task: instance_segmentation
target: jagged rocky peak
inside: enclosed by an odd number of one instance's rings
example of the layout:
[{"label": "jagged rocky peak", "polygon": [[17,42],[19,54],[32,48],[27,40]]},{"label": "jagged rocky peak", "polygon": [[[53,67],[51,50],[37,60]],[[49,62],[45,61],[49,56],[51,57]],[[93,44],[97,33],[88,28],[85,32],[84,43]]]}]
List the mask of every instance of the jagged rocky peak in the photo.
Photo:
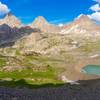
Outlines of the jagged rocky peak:
[{"label": "jagged rocky peak", "polygon": [[74,23],[78,24],[87,25],[92,25],[96,23],[87,16],[87,15],[82,14],[80,15],[76,18],[75,19]]},{"label": "jagged rocky peak", "polygon": [[38,16],[33,22],[30,26],[33,28],[37,28],[41,30],[42,32],[49,33],[54,33],[58,32],[59,29],[54,25],[50,24],[43,16]]},{"label": "jagged rocky peak", "polygon": [[[80,15],[76,18],[75,18],[73,22],[65,26],[64,27],[61,31],[62,34],[74,33],[80,34],[84,34],[85,37],[88,32],[89,35],[93,35],[91,34],[96,33],[96,30],[99,29],[95,22],[92,20],[91,21],[91,17],[90,19],[87,15],[82,14]],[[76,36],[78,36],[77,34]],[[85,33],[86,33],[86,34],[85,35]],[[72,34],[72,35],[73,35],[74,34]]]},{"label": "jagged rocky peak", "polygon": [[31,26],[35,28],[38,28],[42,29],[44,26],[49,25],[49,24],[43,16],[38,16],[33,22]]},{"label": "jagged rocky peak", "polygon": [[0,25],[5,24],[9,25],[11,27],[19,27],[21,24],[20,20],[16,17],[11,13],[11,12],[7,14],[4,18],[0,20]]},{"label": "jagged rocky peak", "polygon": [[75,19],[84,19],[89,20],[90,19],[87,15],[81,14]]},{"label": "jagged rocky peak", "polygon": [[45,18],[43,16],[39,16],[35,19],[34,23],[35,21],[40,22],[47,22]]}]

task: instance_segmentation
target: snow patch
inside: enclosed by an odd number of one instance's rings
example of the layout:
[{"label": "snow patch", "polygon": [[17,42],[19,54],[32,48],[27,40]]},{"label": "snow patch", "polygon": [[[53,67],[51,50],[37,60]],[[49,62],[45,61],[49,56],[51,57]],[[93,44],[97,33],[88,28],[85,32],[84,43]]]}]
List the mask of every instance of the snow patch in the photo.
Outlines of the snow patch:
[{"label": "snow patch", "polygon": [[67,78],[65,78],[67,77],[63,75],[61,78],[63,82],[70,83],[71,85],[76,84],[78,85],[79,83],[75,81],[70,80]]}]

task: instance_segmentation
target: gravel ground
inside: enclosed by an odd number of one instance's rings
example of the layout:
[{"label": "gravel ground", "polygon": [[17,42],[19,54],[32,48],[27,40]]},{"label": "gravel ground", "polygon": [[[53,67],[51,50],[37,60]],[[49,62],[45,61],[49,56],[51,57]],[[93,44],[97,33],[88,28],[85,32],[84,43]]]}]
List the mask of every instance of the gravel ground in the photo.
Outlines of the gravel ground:
[{"label": "gravel ground", "polygon": [[100,100],[100,80],[92,80],[90,81],[84,81],[80,82],[80,85],[74,85],[66,84],[62,86],[58,87],[40,88],[41,89],[32,89],[22,88],[24,89],[12,88],[0,87],[0,100]]}]

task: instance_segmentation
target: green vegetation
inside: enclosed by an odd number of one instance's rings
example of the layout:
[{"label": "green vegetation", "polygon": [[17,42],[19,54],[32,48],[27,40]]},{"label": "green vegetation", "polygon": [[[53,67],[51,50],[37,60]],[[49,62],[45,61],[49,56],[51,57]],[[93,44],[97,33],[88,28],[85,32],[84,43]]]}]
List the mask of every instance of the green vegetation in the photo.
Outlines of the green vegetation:
[{"label": "green vegetation", "polygon": [[24,87],[31,88],[31,89],[34,88],[34,89],[37,88],[52,87],[58,87],[64,85],[64,84],[60,82],[61,83],[55,83],[57,84],[51,83],[49,83],[45,84],[47,83],[41,84],[34,84],[36,83],[32,84],[28,83],[26,80],[22,79],[18,80],[13,79],[9,81],[3,80],[5,81],[0,80],[0,86],[12,87],[13,89],[13,87],[24,88]]},{"label": "green vegetation", "polygon": [[6,60],[4,58],[0,58],[0,67],[2,67],[6,65]]},{"label": "green vegetation", "polygon": [[[35,84],[39,85],[44,84],[52,83],[53,84],[59,84],[63,82],[58,79],[58,72],[59,74],[62,70],[58,69],[60,68],[55,68],[52,63],[53,62],[59,62],[59,59],[56,59],[44,56],[41,55],[37,56],[32,55],[26,56],[19,55],[19,52],[18,55],[19,56],[12,57],[8,57],[6,56],[2,58],[1,56],[0,59],[0,64],[2,67],[0,73],[0,79],[4,81],[12,81],[10,82],[12,83],[10,84],[6,84],[6,83],[3,85],[11,86],[12,86],[12,87],[16,85],[17,86],[16,84],[18,84],[20,83],[20,85],[23,84],[19,82],[17,83],[18,80],[23,80],[28,84],[34,85]],[[12,68],[9,72],[7,69],[9,69],[9,66],[12,66]],[[18,69],[14,68],[14,66],[18,66]],[[21,69],[19,69],[19,66],[23,68]],[[5,68],[5,66],[8,66],[8,68]],[[24,68],[21,66],[25,66]],[[9,82],[7,82],[9,83],[11,83]],[[0,84],[1,86],[1,82]],[[8,62],[10,63],[7,63]]]},{"label": "green vegetation", "polygon": [[8,72],[0,72],[0,79],[9,79],[9,78],[17,80],[24,79],[29,83],[33,84],[32,83],[38,84],[45,83],[56,83],[61,81],[57,80],[56,76],[53,70],[49,70],[45,72],[36,72],[31,69],[27,69],[25,70],[20,71]]},{"label": "green vegetation", "polygon": [[20,55],[20,49],[19,51],[17,48],[16,53],[17,56]]}]

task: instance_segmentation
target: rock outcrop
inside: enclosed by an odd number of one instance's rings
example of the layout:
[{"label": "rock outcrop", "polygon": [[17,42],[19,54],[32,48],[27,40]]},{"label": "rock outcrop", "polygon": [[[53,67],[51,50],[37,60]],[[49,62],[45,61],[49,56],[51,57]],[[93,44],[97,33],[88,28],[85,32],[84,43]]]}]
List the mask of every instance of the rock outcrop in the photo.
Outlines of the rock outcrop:
[{"label": "rock outcrop", "polygon": [[8,13],[5,17],[5,18],[0,20],[0,25],[5,24],[6,24],[11,27],[13,28],[14,27],[19,27],[21,24],[20,20],[13,15],[14,14]]},{"label": "rock outcrop", "polygon": [[[4,19],[0,20],[0,54],[9,56],[9,55],[13,54],[13,56],[17,56],[21,59],[23,60],[24,59],[19,57],[23,57],[24,54],[32,54],[34,51],[36,54],[40,54],[46,56],[50,56],[52,58],[45,62],[45,63],[49,64],[49,60],[53,63],[52,64],[51,66],[56,66],[56,67],[60,66],[61,69],[65,68],[64,73],[64,75],[69,76],[73,79],[77,77],[79,79],[84,79],[82,74],[82,78],[80,75],[79,70],[78,71],[75,69],[75,65],[78,65],[78,61],[82,61],[85,60],[90,61],[88,60],[92,58],[86,59],[87,58],[88,58],[89,53],[94,54],[94,50],[98,55],[98,52],[100,52],[100,45],[99,47],[100,39],[100,26],[96,25],[90,18],[84,15],[82,15],[76,19],[71,23],[62,27],[57,27],[59,26],[49,24],[44,18],[40,16],[37,18],[35,20],[30,26],[20,26],[21,24],[19,20],[14,16],[10,14],[8,14]],[[47,60],[48,58],[45,59],[45,57],[44,58],[39,60],[39,62],[43,61],[43,62]],[[97,61],[97,57],[92,59],[94,65],[94,59]],[[34,62],[32,60],[31,63],[33,67]],[[96,41],[94,42],[93,40],[95,39]],[[86,79],[88,78],[86,74]],[[99,61],[100,59],[100,58],[98,58]],[[90,76],[93,78],[95,77]],[[99,40],[97,39],[98,37],[99,39]],[[14,54],[12,53],[13,51],[14,53]],[[37,59],[38,58],[34,59],[37,60]],[[63,68],[61,67],[62,65],[63,67]]]},{"label": "rock outcrop", "polygon": [[51,24],[48,23],[50,22],[47,22],[45,18],[41,16],[38,16],[33,22],[31,25],[32,28],[39,28],[42,32],[49,33],[58,33],[60,31],[59,27]]},{"label": "rock outcrop", "polygon": [[37,31],[36,30],[29,27],[30,26],[20,27],[22,28],[13,27],[13,28],[7,25],[8,24],[3,24],[1,25],[0,26],[0,46],[3,45],[3,46],[6,45],[7,46],[8,45],[9,47],[9,43],[10,44],[17,41],[18,40],[22,39],[21,38],[30,34],[33,32]]},{"label": "rock outcrop", "polygon": [[80,15],[80,16],[76,18],[73,22],[67,25],[65,25],[61,31],[61,34],[70,34],[72,36],[81,37],[79,38],[84,37],[88,37],[86,38],[90,37],[94,37],[92,38],[97,37],[99,37],[100,35],[100,26],[96,25],[97,24],[88,17],[89,16],[84,15]]}]

